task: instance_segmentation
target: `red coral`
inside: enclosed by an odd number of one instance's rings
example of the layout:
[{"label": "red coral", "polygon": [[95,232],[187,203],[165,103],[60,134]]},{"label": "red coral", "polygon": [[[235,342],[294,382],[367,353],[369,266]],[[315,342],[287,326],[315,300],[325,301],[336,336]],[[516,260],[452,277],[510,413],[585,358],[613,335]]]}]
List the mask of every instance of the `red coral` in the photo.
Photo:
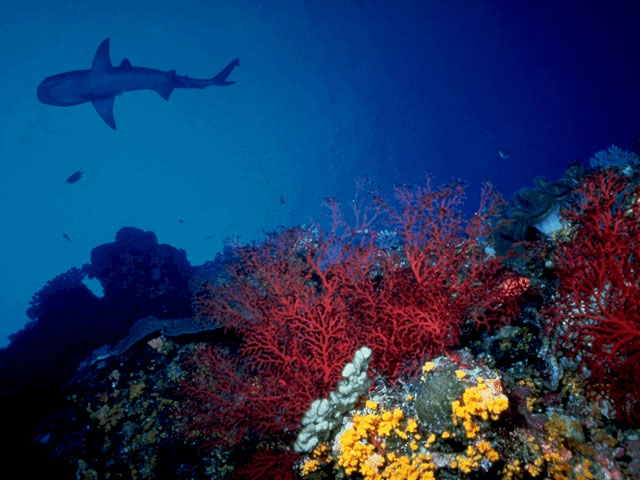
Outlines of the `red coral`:
[{"label": "red coral", "polygon": [[591,371],[594,382],[603,384],[615,402],[621,419],[640,421],[639,407],[640,349],[640,217],[640,186],[630,186],[628,179],[613,168],[587,176],[577,191],[577,198],[561,215],[573,225],[569,239],[559,244],[555,252],[555,266],[558,282],[555,302],[547,311],[552,329],[558,330],[575,355],[580,353],[584,363]]},{"label": "red coral", "polygon": [[178,420],[187,439],[197,441],[206,452],[218,445],[228,446],[238,444],[245,436],[252,426],[252,422],[259,420],[260,416],[256,409],[260,406],[255,402],[259,388],[256,381],[252,379],[246,365],[235,355],[223,348],[213,348],[207,345],[201,344],[196,346],[184,366],[190,372],[181,384],[182,394]]},{"label": "red coral", "polygon": [[388,255],[385,262],[378,265],[383,273],[374,281],[359,283],[353,293],[357,307],[354,313],[360,320],[374,349],[374,365],[393,378],[403,369],[427,355],[438,355],[459,341],[464,322],[469,318],[474,320],[476,326],[490,327],[508,321],[519,313],[518,299],[526,288],[507,288],[507,281],[517,281],[515,274],[504,268],[499,258],[486,254],[480,239],[490,233],[489,219],[494,216],[501,199],[490,186],[483,187],[480,208],[470,221],[465,222],[459,209],[465,197],[464,186],[461,182],[453,182],[434,189],[428,177],[426,187],[400,186],[396,188],[397,207],[385,204],[389,224],[399,236],[403,250],[400,255]]},{"label": "red coral", "polygon": [[231,477],[235,479],[270,480],[276,479],[281,480],[294,480],[299,478],[295,473],[294,465],[298,457],[296,453],[291,450],[263,449],[256,452],[247,463],[241,466]]},{"label": "red coral", "polygon": [[[192,380],[194,387],[185,387],[187,395],[200,399],[184,406],[195,411],[197,421],[190,424],[202,437],[222,431],[247,433],[248,428],[283,439],[283,432],[294,432],[303,413],[314,399],[326,396],[340,377],[341,369],[363,344],[373,349],[374,369],[395,378],[407,361],[443,351],[457,342],[466,318],[486,327],[507,320],[517,312],[517,298],[522,290],[507,288],[504,282],[515,277],[483,250],[480,237],[489,233],[488,221],[500,199],[492,189],[484,189],[480,211],[467,223],[458,209],[464,198],[464,186],[457,182],[433,190],[428,179],[426,187],[399,187],[396,192],[398,207],[385,203],[373,192],[353,202],[354,223],[349,227],[334,199],[326,201],[333,219],[331,230],[290,228],[269,234],[263,242],[249,246],[236,246],[225,280],[209,287],[207,294],[195,302],[201,317],[212,318],[242,335],[238,363],[210,351],[196,360],[204,369]],[[381,244],[380,228],[386,227],[400,247]],[[208,368],[214,377],[242,372],[243,379],[209,380]],[[213,411],[210,423],[198,421]]]},{"label": "red coral", "polygon": [[[243,338],[240,354],[252,372],[259,376],[260,390],[253,400],[259,406],[260,416],[252,425],[262,433],[275,434],[285,429],[295,429],[301,416],[315,398],[326,395],[338,379],[340,370],[367,339],[359,337],[350,321],[345,299],[339,292],[346,271],[321,265],[329,254],[340,256],[340,246],[302,229],[289,229],[267,235],[267,240],[258,245],[237,248],[237,262],[229,266],[229,282],[210,288],[209,295],[198,302],[200,314],[215,318],[224,325],[234,328]],[[229,417],[230,422],[244,421],[247,417],[246,412],[240,411],[241,418]]]}]

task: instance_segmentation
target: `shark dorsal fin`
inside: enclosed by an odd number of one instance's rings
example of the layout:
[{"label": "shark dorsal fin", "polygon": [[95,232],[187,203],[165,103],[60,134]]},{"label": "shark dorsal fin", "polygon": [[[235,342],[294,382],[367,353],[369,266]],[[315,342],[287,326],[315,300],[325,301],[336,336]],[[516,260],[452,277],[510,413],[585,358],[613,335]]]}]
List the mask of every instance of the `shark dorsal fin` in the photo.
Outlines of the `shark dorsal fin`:
[{"label": "shark dorsal fin", "polygon": [[110,59],[109,50],[109,37],[100,44],[97,50],[93,60],[92,67],[92,71],[104,73],[113,69]]},{"label": "shark dorsal fin", "polygon": [[113,96],[106,97],[102,97],[91,100],[97,112],[101,117],[111,128],[116,129],[115,121],[113,114],[113,105],[115,97]]},{"label": "shark dorsal fin", "polygon": [[125,58],[126,59],[123,59],[120,65],[120,68],[125,68],[127,69],[132,68],[132,65],[129,59]]}]

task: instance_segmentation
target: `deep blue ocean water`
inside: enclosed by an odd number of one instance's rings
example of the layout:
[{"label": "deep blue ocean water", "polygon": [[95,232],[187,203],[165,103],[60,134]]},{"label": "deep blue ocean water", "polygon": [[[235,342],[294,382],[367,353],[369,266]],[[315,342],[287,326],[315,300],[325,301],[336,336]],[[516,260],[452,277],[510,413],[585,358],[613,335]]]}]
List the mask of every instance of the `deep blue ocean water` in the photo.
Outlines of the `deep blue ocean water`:
[{"label": "deep blue ocean water", "polygon": [[[520,2],[463,0],[254,2],[245,0],[123,1],[25,1],[0,8],[2,74],[2,113],[0,117],[0,210],[3,226],[0,238],[0,346],[27,322],[26,310],[32,295],[57,274],[88,262],[92,247],[112,241],[120,227],[131,226],[155,232],[160,242],[184,249],[194,266],[214,258],[226,237],[237,235],[246,242],[279,225],[296,225],[322,218],[321,199],[331,195],[346,203],[354,196],[354,180],[365,175],[387,192],[397,183],[420,183],[425,172],[442,182],[461,177],[469,183],[468,213],[475,209],[481,182],[491,180],[507,199],[539,175],[556,180],[572,161],[587,165],[591,154],[614,144],[631,151],[640,128],[640,65],[637,58],[640,30],[638,2]],[[176,89],[167,101],[151,90],[127,93],[114,99],[115,131],[105,124],[90,103],[67,107],[44,105],[36,97],[36,88],[45,77],[67,71],[89,69],[98,46],[106,37],[111,39],[110,58],[115,66],[127,57],[134,67],[147,67],[197,78],[211,78],[237,56],[240,64],[229,77],[236,84],[199,89]],[[81,169],[83,177],[72,184],[66,178]]]}]

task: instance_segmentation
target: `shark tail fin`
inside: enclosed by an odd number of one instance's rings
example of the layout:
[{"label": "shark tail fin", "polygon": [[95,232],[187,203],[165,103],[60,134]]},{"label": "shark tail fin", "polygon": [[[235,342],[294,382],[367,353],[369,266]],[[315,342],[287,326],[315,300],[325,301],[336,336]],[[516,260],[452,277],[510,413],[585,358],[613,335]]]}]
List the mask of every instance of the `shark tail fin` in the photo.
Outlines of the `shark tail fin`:
[{"label": "shark tail fin", "polygon": [[239,59],[237,58],[232,61],[219,73],[211,79],[213,85],[217,85],[222,86],[230,85],[236,83],[235,81],[227,81],[227,78],[231,73],[235,67],[239,66]]}]

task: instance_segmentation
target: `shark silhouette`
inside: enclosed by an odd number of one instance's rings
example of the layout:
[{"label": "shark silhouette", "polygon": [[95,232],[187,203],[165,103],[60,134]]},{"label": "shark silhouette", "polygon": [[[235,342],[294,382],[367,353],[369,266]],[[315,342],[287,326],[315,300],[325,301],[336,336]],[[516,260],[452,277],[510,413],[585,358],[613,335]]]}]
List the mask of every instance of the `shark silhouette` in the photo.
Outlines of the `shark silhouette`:
[{"label": "shark silhouette", "polygon": [[116,129],[113,113],[114,97],[128,91],[141,90],[155,90],[167,101],[174,88],[205,88],[212,85],[225,86],[236,83],[226,80],[235,67],[239,65],[239,58],[234,59],[214,77],[209,79],[196,79],[185,76],[176,75],[176,70],[164,71],[141,67],[134,67],[128,59],[123,59],[119,67],[112,66],[109,53],[109,39],[107,38],[98,47],[90,70],[75,70],[47,77],[38,85],[37,96],[42,103],[60,106],[71,106],[87,102],[91,102],[100,116],[111,128]]}]

